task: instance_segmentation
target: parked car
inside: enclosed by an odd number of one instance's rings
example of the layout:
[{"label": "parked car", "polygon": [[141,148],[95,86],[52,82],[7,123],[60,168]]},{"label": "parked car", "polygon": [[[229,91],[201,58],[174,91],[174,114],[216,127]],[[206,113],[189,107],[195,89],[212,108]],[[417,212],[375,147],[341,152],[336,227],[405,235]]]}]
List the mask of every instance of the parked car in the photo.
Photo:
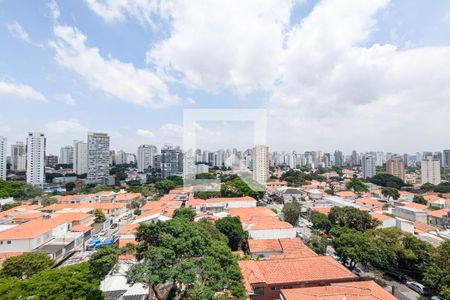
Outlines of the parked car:
[{"label": "parked car", "polygon": [[415,291],[421,295],[429,295],[429,289],[423,285],[417,282],[408,282],[407,281],[406,286]]},{"label": "parked car", "polygon": [[433,296],[432,295],[431,300],[447,300],[445,298],[438,296]]},{"label": "parked car", "polygon": [[304,233],[303,233],[299,231],[297,231],[296,234],[296,236],[302,239],[305,239],[305,237]]},{"label": "parked car", "polygon": [[385,275],[387,275],[392,278],[400,282],[405,283],[407,279],[405,275],[400,272],[396,270],[394,270],[390,269],[392,270],[387,270],[385,271]]},{"label": "parked car", "polygon": [[118,227],[118,224],[117,223],[113,223],[110,228],[110,229],[114,229]]}]

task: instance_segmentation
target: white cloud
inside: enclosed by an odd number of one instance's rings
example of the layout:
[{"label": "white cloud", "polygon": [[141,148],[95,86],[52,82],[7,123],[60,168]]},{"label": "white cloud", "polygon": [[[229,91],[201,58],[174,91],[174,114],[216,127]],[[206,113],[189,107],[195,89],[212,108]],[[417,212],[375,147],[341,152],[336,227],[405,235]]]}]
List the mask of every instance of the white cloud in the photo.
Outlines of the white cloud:
[{"label": "white cloud", "polygon": [[46,131],[55,134],[87,134],[89,130],[89,129],[83,125],[82,125],[80,121],[76,119],[71,119],[65,120],[61,119],[63,120],[59,120],[45,124]]},{"label": "white cloud", "polygon": [[85,2],[91,10],[107,22],[116,21],[123,21],[127,19],[127,17],[136,18],[141,24],[152,24],[152,15],[158,12],[160,7],[161,1],[155,0],[123,0],[119,1],[115,0],[107,0],[101,2],[97,0],[85,0]]},{"label": "white cloud", "polygon": [[28,34],[21,26],[18,22],[7,23],[7,28],[12,36],[16,38],[20,39],[29,43],[31,43],[31,41]]},{"label": "white cloud", "polygon": [[34,100],[42,102],[46,102],[47,101],[44,95],[33,88],[31,86],[19,83],[8,82],[0,80],[0,96],[3,95],[8,95],[23,99]]},{"label": "white cloud", "polygon": [[217,91],[224,88],[231,89],[239,94],[244,94],[257,90],[270,90],[276,78],[280,61],[285,30],[289,23],[290,13],[295,1],[288,0],[216,1],[207,4],[203,1],[173,1],[166,13],[170,16],[171,24],[171,32],[170,37],[153,46],[147,54],[147,60],[155,65],[163,72],[174,80],[178,80],[191,87],[213,91]]},{"label": "white cloud", "polygon": [[72,107],[76,105],[76,101],[70,93],[66,93],[64,94],[59,94],[55,96],[56,100],[65,104]]},{"label": "white cloud", "polygon": [[149,130],[142,129],[138,129],[136,133],[139,136],[147,138],[153,138],[155,136],[153,132]]},{"label": "white cloud", "polygon": [[56,61],[62,66],[74,71],[84,78],[92,88],[102,91],[123,101],[139,105],[151,107],[163,107],[179,103],[180,99],[176,96],[172,95],[164,82],[150,70],[144,69],[137,69],[130,63],[125,63],[111,57],[106,59],[101,56],[98,48],[90,47],[86,45],[86,36],[73,27],[60,25],[54,27],[54,33],[57,39],[50,43],[56,52]]}]

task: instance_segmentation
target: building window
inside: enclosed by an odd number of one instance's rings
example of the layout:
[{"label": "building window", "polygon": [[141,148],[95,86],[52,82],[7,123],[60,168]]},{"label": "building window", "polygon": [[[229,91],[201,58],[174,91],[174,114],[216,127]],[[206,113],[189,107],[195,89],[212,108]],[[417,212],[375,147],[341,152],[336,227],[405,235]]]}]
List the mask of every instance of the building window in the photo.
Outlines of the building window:
[{"label": "building window", "polygon": [[260,296],[264,295],[264,288],[262,287],[254,287],[253,290],[254,295],[256,295]]},{"label": "building window", "polygon": [[8,242],[7,240],[7,244],[11,244],[11,243],[10,239]]}]

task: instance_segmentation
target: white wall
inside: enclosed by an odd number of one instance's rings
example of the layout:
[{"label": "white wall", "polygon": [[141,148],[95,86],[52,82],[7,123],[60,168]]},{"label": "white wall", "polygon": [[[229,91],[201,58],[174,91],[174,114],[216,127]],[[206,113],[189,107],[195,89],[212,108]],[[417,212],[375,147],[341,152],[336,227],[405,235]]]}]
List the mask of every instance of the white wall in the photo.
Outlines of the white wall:
[{"label": "white wall", "polygon": [[296,229],[294,228],[290,228],[288,229],[278,229],[256,230],[248,230],[251,239],[270,239],[291,238],[295,238],[296,236]]}]

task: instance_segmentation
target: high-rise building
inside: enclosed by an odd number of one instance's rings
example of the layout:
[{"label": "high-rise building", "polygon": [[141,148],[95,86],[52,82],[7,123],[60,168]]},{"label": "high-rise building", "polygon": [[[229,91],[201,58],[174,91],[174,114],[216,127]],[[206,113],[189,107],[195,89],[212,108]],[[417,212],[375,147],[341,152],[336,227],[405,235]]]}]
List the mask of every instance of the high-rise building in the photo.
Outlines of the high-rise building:
[{"label": "high-rise building", "polygon": [[87,179],[92,180],[103,180],[109,176],[109,158],[110,138],[107,133],[89,132],[88,135],[88,166]]},{"label": "high-rise building", "polygon": [[253,165],[253,179],[258,182],[261,183],[265,183],[269,177],[269,147],[265,145],[256,145],[253,149],[252,163]]},{"label": "high-rise building", "polygon": [[152,145],[142,145],[138,147],[137,154],[137,164],[138,172],[143,172],[149,168],[149,167],[153,168],[154,166],[155,155],[157,154],[157,147]]},{"label": "high-rise building", "polygon": [[42,187],[45,181],[45,162],[46,140],[44,133],[33,132],[35,133],[29,133],[26,140],[26,153],[27,157],[26,164],[26,182],[29,184]]},{"label": "high-rise building", "polygon": [[440,162],[441,167],[444,167],[443,157],[442,152],[435,152],[433,155],[434,158],[439,160]]},{"label": "high-rise building", "polygon": [[165,145],[161,150],[161,177],[166,178],[173,176],[183,176],[183,153],[179,147],[174,147]]},{"label": "high-rise building", "polygon": [[79,175],[83,174],[87,174],[88,170],[88,147],[86,142],[76,140],[74,141],[73,150],[73,170],[75,174]]},{"label": "high-rise building", "polygon": [[59,161],[59,160],[58,156],[51,154],[45,156],[45,166],[53,167],[57,165]]},{"label": "high-rise building", "polygon": [[363,176],[366,180],[366,178],[370,178],[376,175],[376,158],[374,155],[370,154],[364,154],[362,158],[362,166]]},{"label": "high-rise building", "polygon": [[127,162],[127,153],[125,151],[121,150],[120,150],[116,152],[115,159],[116,164],[120,165],[122,164],[126,164]]},{"label": "high-rise building", "polygon": [[334,154],[335,161],[335,165],[338,167],[342,167],[344,162],[344,159],[342,151],[336,150]]},{"label": "high-rise building", "polygon": [[445,168],[450,168],[450,150],[443,150],[443,163]]},{"label": "high-rise building", "polygon": [[12,144],[11,147],[11,170],[15,172],[24,172],[26,169],[26,148],[24,143],[19,141],[15,143],[17,144]]},{"label": "high-rise building", "polygon": [[404,153],[403,155],[403,159],[405,167],[406,169],[409,165],[409,157],[407,153]]},{"label": "high-rise building", "polygon": [[388,174],[398,177],[404,181],[405,179],[405,164],[401,156],[399,156],[393,155],[386,163],[386,170]]},{"label": "high-rise building", "polygon": [[421,172],[422,184],[429,183],[436,185],[438,185],[441,181],[441,169],[440,160],[431,156],[428,156],[421,160]]},{"label": "high-rise building", "polygon": [[74,150],[72,146],[68,145],[66,146],[61,148],[60,151],[59,163],[62,164],[73,164],[73,154]]},{"label": "high-rise building", "polygon": [[6,152],[7,145],[7,141],[6,137],[0,136],[0,179],[2,180],[6,180],[7,171]]}]

